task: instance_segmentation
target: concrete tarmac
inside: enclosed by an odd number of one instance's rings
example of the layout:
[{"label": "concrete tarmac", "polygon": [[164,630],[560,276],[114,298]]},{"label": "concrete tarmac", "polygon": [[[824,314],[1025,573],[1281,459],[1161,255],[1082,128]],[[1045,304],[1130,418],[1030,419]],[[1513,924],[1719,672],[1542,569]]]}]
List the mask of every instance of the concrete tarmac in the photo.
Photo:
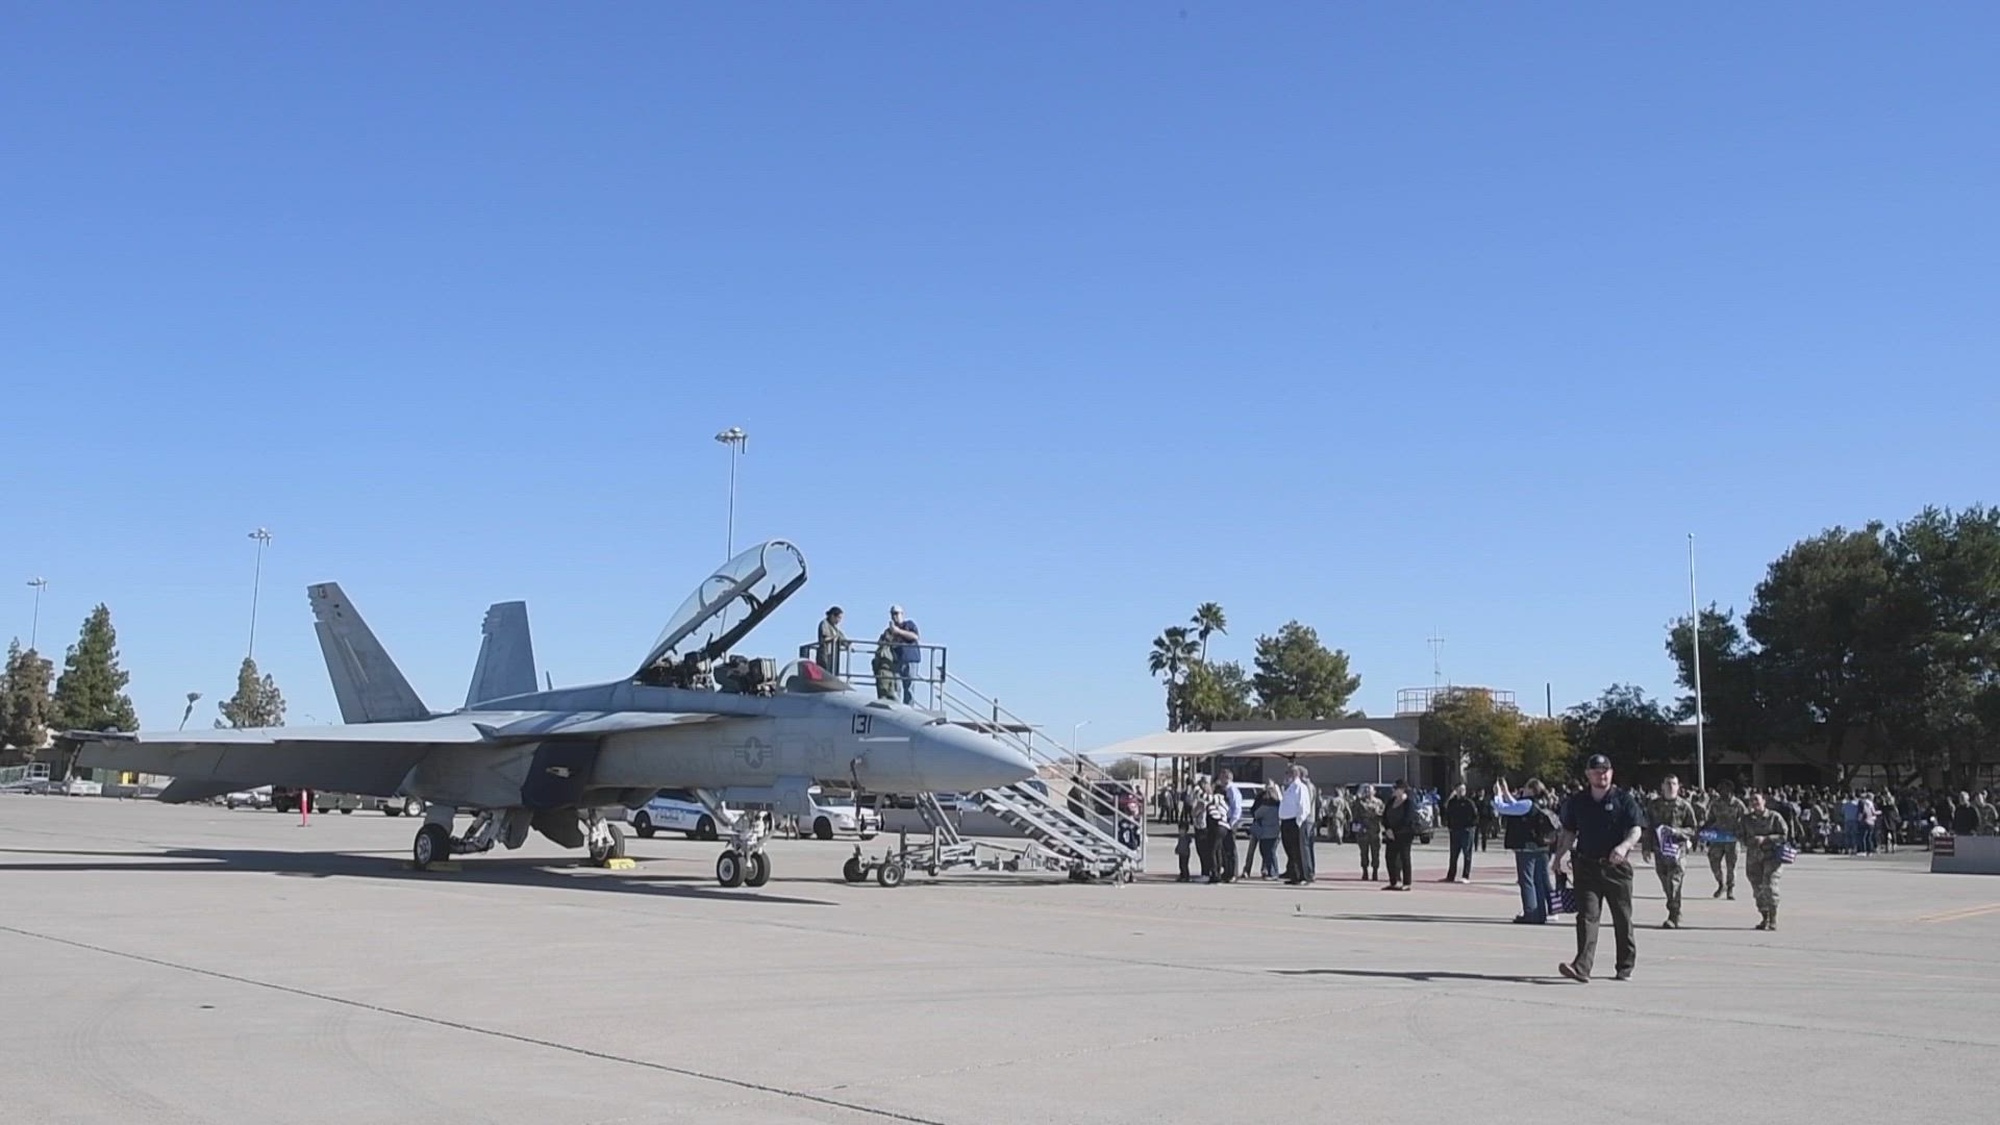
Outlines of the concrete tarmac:
[{"label": "concrete tarmac", "polygon": [[[545,842],[465,860],[456,874],[416,874],[403,866],[414,823],[370,813],[314,817],[86,798],[0,797],[0,1122],[590,1123],[713,1122],[1150,1123],[1241,1121],[1716,1122],[1925,1121],[1945,1125],[1993,1121],[2000,1045],[2000,878],[1928,875],[1922,856],[1806,857],[1783,874],[1781,930],[1761,934],[1745,880],[1734,902],[1715,900],[1705,863],[1690,870],[1685,930],[1661,932],[1662,895],[1649,870],[1639,873],[1640,962],[1634,982],[1566,983],[1554,967],[1574,952],[1571,926],[1519,927],[1509,854],[1480,852],[1472,884],[1440,885],[1441,851],[1419,850],[1416,891],[1391,895],[1352,878],[1354,849],[1320,845],[1321,884],[1180,885],[1156,876],[1123,888],[993,876],[846,886],[838,874],[852,843],[779,842],[773,882],[761,890],[722,890],[711,876],[718,845],[664,837],[630,843],[636,871],[597,872]],[[1599,971],[1613,961],[1607,920]]]}]

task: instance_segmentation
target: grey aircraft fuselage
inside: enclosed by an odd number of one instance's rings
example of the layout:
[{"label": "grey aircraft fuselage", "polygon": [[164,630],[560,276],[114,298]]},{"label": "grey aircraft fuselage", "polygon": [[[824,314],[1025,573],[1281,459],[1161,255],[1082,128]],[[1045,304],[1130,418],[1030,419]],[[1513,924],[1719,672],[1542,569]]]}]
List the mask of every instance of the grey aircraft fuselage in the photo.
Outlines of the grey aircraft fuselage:
[{"label": "grey aircraft fuselage", "polygon": [[[975,791],[1019,782],[1034,772],[1023,757],[995,740],[948,724],[926,713],[849,691],[762,696],[619,682],[500,698],[450,716],[491,732],[493,742],[436,745],[412,767],[401,791],[432,801],[474,808],[549,807],[533,798],[536,788],[573,790],[565,804],[639,806],[660,788],[711,789],[781,786],[788,782],[849,784],[874,792]],[[571,786],[548,783],[550,768],[568,769]],[[687,716],[683,722],[660,725],[662,715]],[[508,747],[497,757],[495,740]]]},{"label": "grey aircraft fuselage", "polygon": [[660,788],[802,787],[813,782],[850,783],[874,792],[970,791],[1012,784],[1032,775],[1030,763],[1003,744],[909,707],[844,690],[751,695],[622,681],[513,696],[425,720],[312,727],[84,736],[78,765],[167,774],[208,788],[273,784],[405,797],[472,810],[523,808],[536,811],[618,805],[637,808]]}]

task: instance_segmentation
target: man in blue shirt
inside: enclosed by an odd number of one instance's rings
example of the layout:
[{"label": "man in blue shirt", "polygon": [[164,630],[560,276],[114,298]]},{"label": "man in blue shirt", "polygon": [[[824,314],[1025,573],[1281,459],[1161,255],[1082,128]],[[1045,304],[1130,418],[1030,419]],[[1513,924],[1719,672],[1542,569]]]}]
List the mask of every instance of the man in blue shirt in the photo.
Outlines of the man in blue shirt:
[{"label": "man in blue shirt", "polygon": [[1602,911],[1608,905],[1612,915],[1616,941],[1616,980],[1628,980],[1635,966],[1637,953],[1633,917],[1633,871],[1628,857],[1639,842],[1646,817],[1631,792],[1614,786],[1612,765],[1606,755],[1592,755],[1585,764],[1588,787],[1570,795],[1563,803],[1560,815],[1562,829],[1554,860],[1556,874],[1566,874],[1573,863],[1577,906],[1577,952],[1575,960],[1558,965],[1560,974],[1582,984],[1590,980]]},{"label": "man in blue shirt", "polygon": [[1549,845],[1555,841],[1547,825],[1549,814],[1542,805],[1543,791],[1540,781],[1531,778],[1518,796],[1510,791],[1503,777],[1497,780],[1492,806],[1502,820],[1504,847],[1516,853],[1516,867],[1522,902],[1522,913],[1512,920],[1521,924],[1544,924],[1547,919],[1552,895],[1549,867]]}]

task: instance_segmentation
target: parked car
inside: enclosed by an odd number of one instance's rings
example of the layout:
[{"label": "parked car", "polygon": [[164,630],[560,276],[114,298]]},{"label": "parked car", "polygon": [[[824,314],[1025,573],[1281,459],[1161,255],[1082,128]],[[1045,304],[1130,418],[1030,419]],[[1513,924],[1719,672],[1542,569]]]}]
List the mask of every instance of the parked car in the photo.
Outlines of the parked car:
[{"label": "parked car", "polygon": [[261,786],[255,788],[231,792],[224,795],[223,802],[226,808],[233,810],[239,807],[260,808],[269,808],[272,803],[272,786]]},{"label": "parked car", "polygon": [[103,788],[101,783],[94,780],[78,777],[71,777],[61,784],[61,792],[68,796],[102,796]]},{"label": "parked car", "polygon": [[[362,809],[380,809],[388,815],[399,815],[412,809],[417,816],[422,812],[421,802],[413,798],[378,798],[325,790],[312,790],[312,812],[321,814],[333,812],[349,814]],[[298,812],[304,790],[295,787],[272,786],[268,789],[270,807],[281,812]]]},{"label": "parked car", "polygon": [[[852,795],[830,796],[817,784],[807,789],[809,812],[796,818],[796,828],[801,837],[809,835],[822,840],[830,840],[841,834],[857,835],[862,839],[871,839],[880,832],[881,818],[877,809],[863,805],[857,808]],[[777,793],[771,789],[737,787],[725,791],[729,800],[746,808],[775,811]]]},{"label": "parked car", "polygon": [[636,832],[643,838],[651,838],[659,831],[675,831],[685,833],[690,839],[713,840],[718,836],[716,820],[690,790],[682,789],[663,789],[632,815],[631,822]]}]

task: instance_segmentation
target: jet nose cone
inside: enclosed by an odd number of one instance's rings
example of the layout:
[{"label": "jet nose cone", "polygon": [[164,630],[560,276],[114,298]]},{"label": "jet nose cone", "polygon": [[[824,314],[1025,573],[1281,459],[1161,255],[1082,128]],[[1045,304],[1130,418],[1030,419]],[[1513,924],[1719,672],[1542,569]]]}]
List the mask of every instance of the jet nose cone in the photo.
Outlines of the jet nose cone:
[{"label": "jet nose cone", "polygon": [[1035,769],[1025,755],[997,739],[958,728],[946,727],[931,728],[937,749],[926,764],[936,776],[930,787],[937,791],[975,791],[1002,787],[1026,780],[1034,775]]}]

